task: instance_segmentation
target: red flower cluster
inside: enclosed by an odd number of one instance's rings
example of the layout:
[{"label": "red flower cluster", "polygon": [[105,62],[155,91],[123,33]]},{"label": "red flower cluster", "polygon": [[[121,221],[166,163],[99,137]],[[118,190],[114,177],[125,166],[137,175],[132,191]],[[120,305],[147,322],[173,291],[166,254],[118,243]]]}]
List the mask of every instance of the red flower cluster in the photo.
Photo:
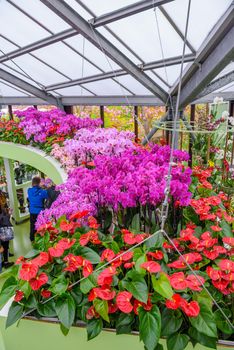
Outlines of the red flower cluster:
[{"label": "red flower cluster", "polygon": [[208,276],[210,277],[213,285],[216,288],[222,293],[226,295],[233,293],[234,293],[234,262],[230,260],[226,259],[224,259],[219,261],[218,266],[219,269],[211,267],[211,266],[207,267],[206,271]]},{"label": "red flower cluster", "polygon": [[24,297],[24,293],[22,291],[18,290],[16,290],[16,293],[14,297],[14,301],[16,302],[20,302]]},{"label": "red flower cluster", "polygon": [[175,310],[180,308],[188,317],[196,317],[199,315],[200,309],[199,304],[195,301],[188,302],[184,299],[178,294],[174,294],[171,300],[168,299],[166,302],[166,306],[167,308]]},{"label": "red flower cluster", "polygon": [[172,287],[177,290],[183,290],[187,288],[188,288],[195,291],[201,291],[202,289],[200,286],[205,283],[205,280],[202,276],[188,275],[187,278],[183,272],[177,272],[173,274],[169,276],[168,276]]},{"label": "red flower cluster", "polygon": [[81,246],[85,246],[89,243],[91,243],[95,245],[97,245],[101,244],[101,241],[99,240],[98,233],[96,230],[90,230],[90,231],[84,234],[82,234],[79,240]]},{"label": "red flower cluster", "polygon": [[144,233],[139,234],[135,234],[130,231],[126,229],[122,229],[121,232],[123,235],[123,240],[126,244],[131,245],[133,245],[141,242],[146,238],[148,237],[148,234]]},{"label": "red flower cluster", "polygon": [[50,247],[48,250],[50,256],[53,257],[60,257],[64,254],[65,250],[69,249],[75,244],[76,240],[77,239],[62,238],[58,243],[53,246],[55,247]]},{"label": "red flower cluster", "polygon": [[93,271],[93,267],[90,261],[80,256],[76,256],[71,253],[69,253],[63,260],[68,263],[66,268],[64,268],[64,271],[74,272],[78,270],[80,268],[82,268],[82,272],[84,277],[88,277]]}]

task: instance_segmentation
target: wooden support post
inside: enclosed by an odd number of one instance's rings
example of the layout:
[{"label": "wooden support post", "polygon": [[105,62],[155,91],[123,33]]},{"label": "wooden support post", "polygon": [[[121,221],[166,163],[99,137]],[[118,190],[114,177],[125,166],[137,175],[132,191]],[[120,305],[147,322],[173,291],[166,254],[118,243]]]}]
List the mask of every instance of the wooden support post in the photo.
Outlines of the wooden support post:
[{"label": "wooden support post", "polygon": [[10,118],[10,120],[13,120],[13,116],[12,105],[8,105],[8,111]]},{"label": "wooden support post", "polygon": [[73,106],[69,105],[65,106],[64,105],[64,110],[66,114],[73,114]]},{"label": "wooden support post", "polygon": [[104,106],[100,106],[100,117],[102,121],[103,122],[101,127],[104,128],[105,126],[105,121],[104,110]]},{"label": "wooden support post", "polygon": [[[194,128],[195,114],[195,109],[196,105],[195,104],[191,104],[190,109],[190,123],[193,131]],[[191,168],[192,166],[192,143],[193,141],[192,136],[193,135],[189,134],[189,154],[190,158],[188,163]]]},{"label": "wooden support post", "polygon": [[134,106],[134,126],[135,140],[136,144],[138,142],[139,134],[138,125],[139,111],[138,106]]}]

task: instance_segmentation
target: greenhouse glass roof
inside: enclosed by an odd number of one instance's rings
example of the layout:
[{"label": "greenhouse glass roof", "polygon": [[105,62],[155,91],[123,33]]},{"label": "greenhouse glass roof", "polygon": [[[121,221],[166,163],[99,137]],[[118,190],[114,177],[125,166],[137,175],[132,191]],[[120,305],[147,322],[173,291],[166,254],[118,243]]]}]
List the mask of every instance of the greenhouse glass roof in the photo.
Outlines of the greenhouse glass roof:
[{"label": "greenhouse glass roof", "polygon": [[125,104],[164,105],[168,100],[168,96],[176,96],[178,89],[178,79],[180,75],[182,53],[184,40],[186,44],[181,95],[181,106],[196,101],[211,101],[217,94],[229,99],[234,99],[234,2],[230,0],[191,0],[187,39],[185,40],[185,29],[189,0],[153,0],[147,1],[117,0],[0,0],[0,17],[1,21],[0,42],[0,104],[38,104],[47,103],[57,105],[92,104]]}]

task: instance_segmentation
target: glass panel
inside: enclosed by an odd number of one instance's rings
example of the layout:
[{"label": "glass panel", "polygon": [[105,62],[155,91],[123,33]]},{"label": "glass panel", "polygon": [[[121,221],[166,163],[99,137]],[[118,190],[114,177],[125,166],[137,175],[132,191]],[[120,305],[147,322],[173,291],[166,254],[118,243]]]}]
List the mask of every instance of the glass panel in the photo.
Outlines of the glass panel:
[{"label": "glass panel", "polygon": [[76,1],[77,0],[65,0],[66,3],[71,7],[85,19],[88,20],[92,17],[87,11],[83,9],[83,7],[79,5]]},{"label": "glass panel", "polygon": [[94,12],[95,12],[95,14],[99,16],[100,15],[117,10],[121,8],[132,4],[138,2],[135,0],[117,0],[119,1],[113,0],[88,0],[83,0],[82,2]]},{"label": "glass panel", "polygon": [[[188,38],[196,50],[198,49],[212,28],[232,2],[232,0],[205,0],[195,0],[197,1],[192,1],[191,6],[189,27],[188,34]],[[179,1],[173,1],[165,5],[164,4],[164,8],[172,18],[179,28],[184,32],[188,2],[187,0],[181,0]]]},{"label": "glass panel", "polygon": [[[161,87],[166,91],[168,91],[168,86],[165,84],[156,76],[150,71],[146,71],[145,73],[154,81]],[[159,75],[160,75],[159,72],[155,72]]]},{"label": "glass panel", "polygon": [[5,0],[1,0],[1,34],[2,34],[20,46],[24,46],[33,42],[41,39],[48,36],[48,32],[43,29],[38,25],[26,16]]},{"label": "glass panel", "polygon": [[232,71],[234,71],[234,62],[232,62],[226,66],[213,80],[217,80],[216,79],[225,75],[231,72]]},{"label": "glass panel", "polygon": [[[113,61],[109,58],[107,59],[102,51],[97,48],[87,40],[85,40],[85,47],[84,52],[86,57],[94,62],[99,67],[103,70],[107,72],[112,71],[112,69],[120,69],[120,67]],[[77,36],[64,40],[81,53],[83,53],[83,38],[81,35],[77,35]]]},{"label": "glass panel", "polygon": [[234,91],[234,82],[232,82],[226,85],[221,88],[218,89],[214,92],[227,92]]},{"label": "glass panel", "polygon": [[12,87],[11,86],[11,85],[2,81],[0,81],[0,95],[4,97],[19,96],[23,96],[30,95],[26,93],[19,89],[19,90]]},{"label": "glass panel", "polygon": [[[154,71],[157,73],[167,82],[167,77],[168,79],[168,84],[172,86],[178,78],[179,78],[180,74],[181,65],[172,65],[174,66],[170,66],[166,67],[166,71],[165,72],[165,68],[159,68]],[[187,64],[191,64],[189,63],[184,63],[183,67],[186,68]]]},{"label": "glass panel", "polygon": [[11,62],[12,63],[4,64],[0,64],[0,68],[1,68],[17,77],[25,81],[26,82],[30,83],[32,85],[36,85],[34,86],[39,87],[36,83],[29,78],[27,78],[23,72]]},{"label": "glass panel", "polygon": [[111,95],[115,95],[120,96],[124,94],[129,95],[131,94],[126,90],[120,87],[119,84],[115,83],[113,80],[109,79],[105,79],[105,80],[95,82],[84,84],[82,85],[85,87],[86,87],[96,94],[100,96]]},{"label": "glass panel", "polygon": [[41,2],[38,0],[29,1],[27,0],[19,0],[21,1],[14,0],[10,0],[13,2],[21,8],[26,12],[36,19],[36,20],[44,25],[53,32],[59,32],[67,29],[71,27],[46,6]]},{"label": "glass panel", "polygon": [[132,76],[128,75],[124,76],[121,76],[116,78],[117,81],[121,83],[133,92],[134,94],[139,95],[152,95],[152,93],[140,83],[134,78]]},{"label": "glass panel", "polygon": [[[34,51],[35,56],[39,57],[49,64],[68,76],[69,78],[73,79],[82,78],[82,70],[83,60],[78,54],[74,52],[63,44],[61,43],[57,43],[47,47]],[[92,75],[100,73],[100,71],[92,65],[85,60],[84,59],[83,73],[83,77]],[[95,57],[93,57],[93,61],[95,62]]]},{"label": "glass panel", "polygon": [[[58,83],[65,80],[66,81],[67,79],[63,76],[47,66],[28,54],[27,54],[14,59],[14,61],[19,67],[23,69],[24,72],[37,81],[46,86],[51,84]],[[13,62],[9,61],[8,64],[11,67],[21,72],[20,69],[15,66]]]},{"label": "glass panel", "polygon": [[79,86],[73,86],[71,87],[65,88],[57,90],[54,91],[64,96],[94,96],[90,92],[83,88],[83,89]]},{"label": "glass panel", "polygon": [[12,44],[8,41],[1,37],[0,38],[0,56],[1,56],[10,52],[17,49],[17,46],[16,46]]},{"label": "glass panel", "polygon": [[[160,44],[154,11],[153,10],[149,10],[110,24],[109,27],[135,51],[138,54],[142,57],[145,62],[148,62],[158,60],[162,58],[162,54]],[[183,41],[164,17],[157,9],[157,18],[165,58],[176,56],[182,54]],[[188,49],[187,52],[191,52]]]}]

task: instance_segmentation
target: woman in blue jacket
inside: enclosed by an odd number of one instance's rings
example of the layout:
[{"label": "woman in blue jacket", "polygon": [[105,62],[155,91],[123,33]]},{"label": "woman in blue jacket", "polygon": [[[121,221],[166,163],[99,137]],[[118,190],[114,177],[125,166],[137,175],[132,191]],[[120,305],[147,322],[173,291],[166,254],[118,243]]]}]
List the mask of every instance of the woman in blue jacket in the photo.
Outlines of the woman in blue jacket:
[{"label": "woman in blue jacket", "polygon": [[28,189],[29,213],[30,211],[30,239],[33,243],[34,239],[35,233],[36,232],[35,225],[37,218],[39,214],[44,208],[44,202],[48,197],[48,195],[47,190],[45,190],[40,187],[40,183],[41,181],[40,177],[34,177],[32,180],[32,187]]}]

